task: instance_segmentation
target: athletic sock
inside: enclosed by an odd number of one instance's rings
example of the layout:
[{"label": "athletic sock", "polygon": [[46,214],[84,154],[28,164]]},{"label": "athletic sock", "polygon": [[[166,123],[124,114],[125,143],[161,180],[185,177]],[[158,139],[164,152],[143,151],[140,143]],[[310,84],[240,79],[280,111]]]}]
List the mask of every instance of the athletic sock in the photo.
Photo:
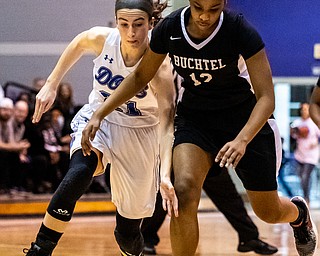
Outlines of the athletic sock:
[{"label": "athletic sock", "polygon": [[305,217],[305,213],[303,209],[298,206],[297,207],[299,211],[299,214],[297,219],[295,221],[290,223],[292,226],[299,226],[303,222]]},{"label": "athletic sock", "polygon": [[63,234],[48,228],[42,223],[38,234],[37,237],[37,239],[45,240],[49,240],[53,242],[58,243],[58,242]]}]

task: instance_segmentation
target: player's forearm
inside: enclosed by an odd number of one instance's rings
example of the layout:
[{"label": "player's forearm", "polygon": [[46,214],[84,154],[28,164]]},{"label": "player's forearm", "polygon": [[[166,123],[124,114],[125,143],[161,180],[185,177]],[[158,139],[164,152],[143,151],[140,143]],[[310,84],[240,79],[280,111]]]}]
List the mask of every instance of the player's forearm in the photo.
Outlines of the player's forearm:
[{"label": "player's forearm", "polygon": [[167,107],[164,111],[160,112],[160,133],[159,131],[160,137],[160,156],[161,162],[160,175],[161,179],[166,177],[170,179],[171,175],[172,163],[172,148],[174,135],[174,126],[173,122],[174,112],[174,108],[170,108],[168,103],[168,109]]},{"label": "player's forearm", "polygon": [[172,149],[173,137],[173,133],[169,133],[165,136],[163,136],[159,139],[161,139],[160,144],[160,157],[161,161],[160,176],[161,178],[166,177],[170,178],[171,174],[172,164]]},{"label": "player's forearm", "polygon": [[309,108],[310,116],[314,123],[319,127],[320,127],[320,106],[316,103],[311,103]]},{"label": "player's forearm", "polygon": [[[166,55],[153,54],[148,47],[145,54],[140,63],[134,72],[127,76],[121,83],[118,87],[104,102],[94,114],[100,121],[106,116],[110,114],[116,108],[130,99],[146,87],[146,86],[154,76],[166,56]],[[153,63],[152,59],[157,60]]]},{"label": "player's forearm", "polygon": [[316,86],[313,91],[311,96],[310,103],[309,111],[310,115],[311,118],[318,127],[320,127],[320,88],[317,86]]},{"label": "player's forearm", "polygon": [[[160,137],[160,152],[161,164],[160,175],[161,179],[166,178],[170,180],[171,176],[172,164],[172,149],[174,137],[174,124],[175,108],[175,104],[173,98],[173,87],[174,89],[173,80],[170,75],[170,80],[163,79],[163,84],[158,86],[166,86],[165,90],[161,90],[158,96],[159,113],[160,129],[159,135]],[[161,93],[166,92],[163,94]],[[170,72],[171,75],[171,69]]]},{"label": "player's forearm", "polygon": [[271,97],[266,96],[259,98],[250,116],[248,121],[238,135],[239,138],[247,143],[249,143],[261,129],[265,124],[272,114],[274,110],[274,102]]},{"label": "player's forearm", "polygon": [[49,76],[47,80],[47,81],[53,89],[56,89],[61,81],[65,75],[70,69],[81,57],[84,53],[85,49],[82,48],[80,44],[80,39],[78,35],[69,45],[68,45],[60,57],[55,67],[52,72]]},{"label": "player's forearm", "polygon": [[133,97],[138,93],[144,88],[145,88],[147,83],[148,82],[143,79],[142,80],[140,75],[135,73],[132,73],[123,80],[119,86],[104,102],[97,110],[94,114],[100,120],[101,120],[106,116],[108,115],[119,106],[127,101]]}]

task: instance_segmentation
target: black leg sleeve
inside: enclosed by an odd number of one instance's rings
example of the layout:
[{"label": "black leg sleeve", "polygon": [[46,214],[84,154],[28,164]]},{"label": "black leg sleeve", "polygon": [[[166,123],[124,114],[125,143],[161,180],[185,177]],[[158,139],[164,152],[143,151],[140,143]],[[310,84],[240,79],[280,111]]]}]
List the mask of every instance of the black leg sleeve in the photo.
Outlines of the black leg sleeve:
[{"label": "black leg sleeve", "polygon": [[140,226],[142,221],[142,219],[129,219],[122,216],[117,212],[116,213],[116,227],[114,233],[117,242],[122,251],[135,255],[140,255],[143,249],[144,244],[143,237],[140,230]]},{"label": "black leg sleeve", "polygon": [[152,217],[146,218],[144,218],[142,224],[141,229],[144,239],[145,244],[156,245],[158,244],[160,240],[158,235],[157,233],[164,221],[166,217],[167,212],[163,209],[162,204],[162,197],[160,192],[158,192],[156,201],[155,210]]},{"label": "black leg sleeve", "polygon": [[97,156],[93,151],[90,156],[83,156],[82,151],[78,149],[72,156],[69,169],[64,178],[58,187],[51,200],[47,210],[50,215],[59,220],[64,221],[69,221],[71,218],[77,201],[86,191],[90,185],[95,170],[98,162]]}]

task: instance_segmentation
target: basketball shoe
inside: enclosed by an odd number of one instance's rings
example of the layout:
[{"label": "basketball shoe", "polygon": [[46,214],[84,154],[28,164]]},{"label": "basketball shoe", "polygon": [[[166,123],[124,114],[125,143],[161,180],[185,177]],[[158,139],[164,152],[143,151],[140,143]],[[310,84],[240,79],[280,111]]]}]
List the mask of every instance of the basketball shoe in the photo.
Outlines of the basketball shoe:
[{"label": "basketball shoe", "polygon": [[143,250],[143,253],[146,255],[155,255],[157,254],[156,251],[155,245],[154,245],[150,243],[145,243]]},{"label": "basketball shoe", "polygon": [[316,227],[311,218],[308,207],[306,202],[302,197],[298,196],[291,198],[291,202],[295,204],[298,208],[302,210],[304,214],[303,218],[302,223],[298,226],[291,224],[290,224],[293,229],[294,233],[296,247],[297,251],[300,256],[313,256],[317,245],[317,236],[318,236],[317,232]]},{"label": "basketball shoe", "polygon": [[51,256],[53,251],[57,244],[49,240],[43,240],[38,238],[37,237],[36,242],[32,242],[31,245],[30,249],[26,248],[23,249],[23,253],[27,254],[25,255],[28,256]]},{"label": "basketball shoe", "polygon": [[237,249],[240,252],[248,252],[253,251],[258,254],[265,255],[271,255],[277,252],[278,250],[277,248],[259,239],[255,239],[245,242],[240,242]]},{"label": "basketball shoe", "polygon": [[142,252],[138,255],[133,254],[129,253],[124,250],[120,248],[120,250],[121,256],[144,256],[143,252]]}]

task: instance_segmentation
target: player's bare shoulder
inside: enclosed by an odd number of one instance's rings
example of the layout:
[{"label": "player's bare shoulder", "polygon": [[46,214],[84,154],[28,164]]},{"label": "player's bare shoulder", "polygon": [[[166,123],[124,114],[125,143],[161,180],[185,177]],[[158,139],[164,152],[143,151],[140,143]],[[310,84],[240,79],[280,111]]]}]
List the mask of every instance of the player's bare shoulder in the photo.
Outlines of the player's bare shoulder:
[{"label": "player's bare shoulder", "polygon": [[92,48],[98,56],[99,55],[102,49],[106,39],[112,30],[113,29],[109,27],[95,26],[86,31],[86,37],[88,42],[92,47]]},{"label": "player's bare shoulder", "polygon": [[106,38],[113,29],[114,28],[100,26],[96,26],[91,28],[87,31],[87,35],[88,39],[93,40],[102,40]]}]

